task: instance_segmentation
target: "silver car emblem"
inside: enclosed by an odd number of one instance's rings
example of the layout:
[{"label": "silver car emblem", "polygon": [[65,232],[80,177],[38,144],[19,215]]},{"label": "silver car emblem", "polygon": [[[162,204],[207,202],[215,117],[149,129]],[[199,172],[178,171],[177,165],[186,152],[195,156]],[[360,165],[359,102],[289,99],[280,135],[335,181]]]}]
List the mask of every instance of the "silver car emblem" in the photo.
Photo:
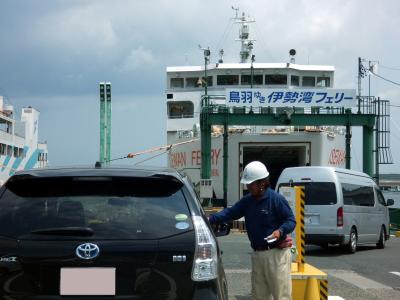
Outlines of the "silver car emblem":
[{"label": "silver car emblem", "polygon": [[173,262],[186,262],[186,255],[173,255]]},{"label": "silver car emblem", "polygon": [[100,251],[99,247],[95,244],[90,243],[86,243],[79,245],[76,249],[76,256],[82,259],[88,260],[96,258],[99,255]]}]

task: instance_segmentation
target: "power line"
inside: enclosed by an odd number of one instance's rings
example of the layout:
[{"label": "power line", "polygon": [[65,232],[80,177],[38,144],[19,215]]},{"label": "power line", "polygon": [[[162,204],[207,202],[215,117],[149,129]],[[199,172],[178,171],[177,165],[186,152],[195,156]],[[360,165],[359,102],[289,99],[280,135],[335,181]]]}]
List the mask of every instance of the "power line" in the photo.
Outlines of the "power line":
[{"label": "power line", "polygon": [[400,83],[395,82],[391,80],[385,78],[373,72],[371,72],[372,74],[384,80],[393,84],[398,85],[400,86]]}]

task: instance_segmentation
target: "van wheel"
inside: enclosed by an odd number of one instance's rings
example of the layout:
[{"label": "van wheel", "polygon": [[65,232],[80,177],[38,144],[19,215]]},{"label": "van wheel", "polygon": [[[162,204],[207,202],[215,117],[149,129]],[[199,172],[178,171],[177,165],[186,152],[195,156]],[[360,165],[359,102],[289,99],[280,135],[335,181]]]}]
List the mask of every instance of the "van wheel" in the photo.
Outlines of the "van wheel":
[{"label": "van wheel", "polygon": [[357,233],[354,227],[353,227],[350,232],[350,236],[349,243],[347,246],[347,248],[348,252],[352,254],[356,252],[357,248]]},{"label": "van wheel", "polygon": [[384,227],[382,226],[380,233],[380,238],[377,244],[376,245],[378,249],[384,249],[385,247],[385,243],[386,239],[385,235],[386,235]]}]

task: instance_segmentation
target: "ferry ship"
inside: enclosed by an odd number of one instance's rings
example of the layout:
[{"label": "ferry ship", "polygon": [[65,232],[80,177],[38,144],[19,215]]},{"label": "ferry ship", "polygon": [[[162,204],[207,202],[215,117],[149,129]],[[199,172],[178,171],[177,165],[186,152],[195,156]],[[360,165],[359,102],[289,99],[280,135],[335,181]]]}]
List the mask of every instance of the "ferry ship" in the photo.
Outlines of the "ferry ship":
[{"label": "ferry ship", "polygon": [[[243,91],[264,90],[269,91],[269,97],[275,90],[305,96],[306,92],[325,94],[335,91],[335,66],[326,65],[296,64],[295,50],[290,50],[289,62],[279,63],[264,63],[255,61],[253,51],[255,40],[251,35],[250,26],[253,21],[244,14],[232,20],[239,25],[239,39],[241,47],[237,62],[225,62],[222,49],[218,61],[210,62],[210,49],[204,49],[204,65],[192,66],[171,66],[166,69],[167,85],[165,95],[167,110],[167,143],[174,146],[169,150],[168,165],[187,174],[196,187],[199,187],[201,179],[201,165],[200,114],[206,94],[210,105],[225,106],[229,109],[251,113],[256,109],[266,110],[278,114],[283,113],[292,114],[294,109],[305,113],[313,109],[309,104],[302,107],[291,107],[291,102],[281,98],[280,105],[268,98],[269,104],[260,108],[242,103],[234,108],[230,106],[231,102],[239,101]],[[287,167],[313,165],[322,166],[345,167],[346,146],[345,141],[345,126],[229,126],[228,152],[227,188],[225,194],[223,187],[223,126],[212,126],[211,169],[212,197],[215,205],[225,206],[233,204],[246,192],[240,183],[240,175],[245,165],[250,161],[257,160],[264,162],[269,170],[271,183],[273,188],[282,170]],[[351,98],[356,99],[355,90],[350,90]]]},{"label": "ferry ship", "polygon": [[47,143],[42,143],[38,141],[38,125],[40,112],[32,107],[28,107],[22,108],[20,121],[15,119],[13,106],[5,103],[3,96],[0,96],[0,186],[4,184],[6,180],[18,170],[25,170],[33,168],[42,168],[47,166],[48,162],[48,156]]}]

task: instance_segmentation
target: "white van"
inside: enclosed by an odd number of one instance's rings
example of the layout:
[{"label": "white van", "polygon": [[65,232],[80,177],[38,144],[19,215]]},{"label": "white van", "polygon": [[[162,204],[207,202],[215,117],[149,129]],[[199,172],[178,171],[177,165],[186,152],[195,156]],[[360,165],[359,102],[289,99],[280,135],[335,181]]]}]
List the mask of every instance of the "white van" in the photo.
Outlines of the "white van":
[{"label": "white van", "polygon": [[330,244],[339,244],[345,246],[353,254],[356,250],[358,244],[375,244],[379,248],[385,248],[385,242],[389,237],[389,214],[387,206],[393,205],[393,199],[388,199],[387,204],[381,191],[371,177],[364,173],[343,169],[328,167],[296,167],[284,169],[279,178],[276,187],[277,191],[284,186],[305,186],[306,203],[305,212],[306,243],[319,245],[326,248]]}]

